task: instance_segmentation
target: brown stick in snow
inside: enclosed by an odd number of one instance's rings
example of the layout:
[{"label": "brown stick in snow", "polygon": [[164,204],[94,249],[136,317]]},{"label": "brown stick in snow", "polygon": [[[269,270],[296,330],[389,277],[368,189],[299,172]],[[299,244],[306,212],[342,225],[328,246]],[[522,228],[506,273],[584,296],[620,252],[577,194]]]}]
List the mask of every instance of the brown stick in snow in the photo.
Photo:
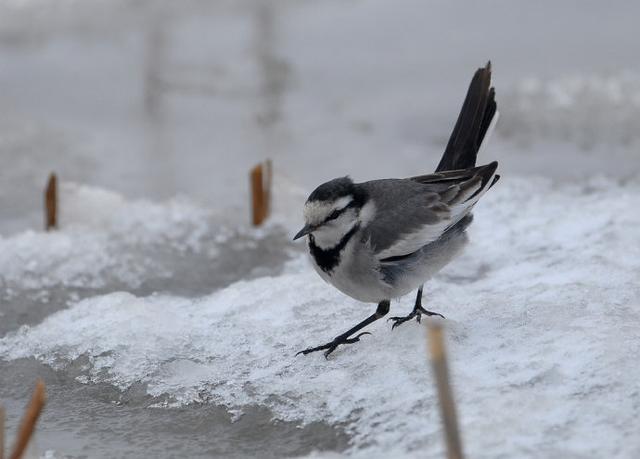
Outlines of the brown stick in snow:
[{"label": "brown stick in snow", "polygon": [[5,430],[4,426],[5,420],[5,413],[4,409],[0,406],[0,459],[4,459],[4,438]]},{"label": "brown stick in snow", "polygon": [[455,403],[449,381],[449,375],[442,327],[439,323],[430,321],[428,329],[428,342],[431,355],[432,368],[435,374],[441,415],[444,427],[445,438],[447,447],[447,457],[450,459],[463,459],[462,442],[459,434]]},{"label": "brown stick in snow", "polygon": [[265,221],[269,214],[270,210],[272,171],[271,160],[265,162],[257,165],[251,169],[250,174],[252,209],[252,221],[254,226],[259,226]]},{"label": "brown stick in snow", "polygon": [[31,399],[27,407],[19,429],[16,441],[10,459],[21,459],[34,432],[36,423],[46,401],[46,396],[45,385],[42,380],[38,380]]},{"label": "brown stick in snow", "polygon": [[49,177],[45,191],[45,229],[48,231],[57,227],[57,178],[55,173],[51,173]]}]

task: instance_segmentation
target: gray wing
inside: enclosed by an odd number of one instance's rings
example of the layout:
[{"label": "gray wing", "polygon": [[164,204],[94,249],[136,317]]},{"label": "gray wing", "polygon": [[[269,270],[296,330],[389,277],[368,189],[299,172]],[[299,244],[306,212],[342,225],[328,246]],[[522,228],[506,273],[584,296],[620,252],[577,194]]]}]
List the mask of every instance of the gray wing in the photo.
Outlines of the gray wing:
[{"label": "gray wing", "polygon": [[497,163],[493,162],[487,165],[459,171],[448,171],[406,179],[396,179],[378,180],[359,184],[375,205],[375,215],[372,220],[363,230],[363,239],[369,243],[377,258],[383,259],[407,255],[440,238],[447,229],[454,225],[470,212],[473,206],[487,189],[493,184]]}]

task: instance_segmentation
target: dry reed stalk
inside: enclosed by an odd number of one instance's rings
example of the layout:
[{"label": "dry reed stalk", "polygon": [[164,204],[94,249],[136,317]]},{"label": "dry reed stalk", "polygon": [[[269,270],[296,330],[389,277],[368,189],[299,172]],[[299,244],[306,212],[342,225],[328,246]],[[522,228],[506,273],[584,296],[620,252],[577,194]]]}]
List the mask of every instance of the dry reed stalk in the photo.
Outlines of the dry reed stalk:
[{"label": "dry reed stalk", "polygon": [[46,396],[45,385],[42,380],[38,380],[31,399],[27,407],[19,429],[15,445],[9,459],[21,459],[35,430],[35,425],[46,401]]},{"label": "dry reed stalk", "polygon": [[270,215],[271,211],[271,198],[272,176],[272,163],[270,159],[267,159],[264,164],[265,173],[263,177],[263,185],[265,200],[265,219]]},{"label": "dry reed stalk", "polygon": [[266,162],[256,165],[250,172],[251,195],[252,203],[252,221],[254,226],[259,226],[265,221],[269,214],[270,208],[272,173],[272,168],[271,161],[267,160]]},{"label": "dry reed stalk", "polygon": [[434,321],[429,321],[428,334],[428,341],[431,357],[432,367],[435,374],[441,415],[444,427],[445,437],[447,448],[447,457],[450,459],[463,459],[462,443],[459,433],[455,402],[453,396],[449,380],[449,375],[442,326],[438,323]]},{"label": "dry reed stalk", "polygon": [[5,426],[4,428],[5,420],[5,413],[4,409],[0,406],[0,459],[4,459],[4,442]]},{"label": "dry reed stalk", "polygon": [[45,229],[48,231],[57,227],[57,178],[55,173],[51,173],[49,177],[45,191]]}]

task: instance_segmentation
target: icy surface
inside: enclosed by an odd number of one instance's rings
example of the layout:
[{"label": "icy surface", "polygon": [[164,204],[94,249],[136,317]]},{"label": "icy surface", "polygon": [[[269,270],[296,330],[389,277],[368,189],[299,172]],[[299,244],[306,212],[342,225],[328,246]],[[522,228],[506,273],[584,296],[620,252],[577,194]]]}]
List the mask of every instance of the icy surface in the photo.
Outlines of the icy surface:
[{"label": "icy surface", "polygon": [[[119,194],[101,189],[64,183],[59,197],[62,203],[59,223],[64,230],[47,233],[40,231],[26,231],[7,237],[0,236],[0,278],[13,288],[32,289],[50,287],[56,285],[96,288],[116,282],[132,287],[138,287],[153,266],[153,254],[159,250],[181,252],[207,249],[212,256],[215,252],[215,244],[204,245],[203,241],[208,234],[210,213],[185,199],[176,199],[166,204],[160,204],[144,201],[127,202]],[[225,232],[232,232],[223,227],[219,233],[220,243],[225,241]],[[160,271],[167,268],[155,266]]]},{"label": "icy surface", "polygon": [[[169,278],[175,275],[181,257],[189,256],[192,266],[198,258],[211,264],[221,257],[220,251],[249,251],[256,248],[256,242],[282,231],[274,221],[265,228],[257,230],[235,225],[236,217],[213,212],[186,198],[175,198],[163,203],[144,200],[125,200],[120,194],[99,188],[63,182],[60,193],[59,230],[51,232],[28,230],[4,237],[0,235],[0,284],[11,290],[36,290],[59,286],[89,289],[117,285],[135,289],[151,278]],[[231,271],[239,264],[237,258]],[[254,259],[253,266],[261,264]]]},{"label": "icy surface", "polygon": [[[427,306],[446,315],[452,372],[466,447],[478,457],[581,457],[585,456],[632,457],[640,455],[640,445],[634,437],[640,427],[640,372],[635,360],[640,348],[640,292],[636,283],[640,275],[640,214],[633,211],[640,196],[640,184],[600,179],[581,185],[555,186],[543,179],[509,179],[501,181],[477,208],[471,244],[463,257],[427,286]],[[326,341],[372,312],[373,307],[352,301],[322,283],[303,258],[290,262],[282,275],[236,283],[213,294],[194,299],[162,295],[139,297],[123,292],[87,298],[31,327],[26,326],[0,339],[0,358],[7,360],[33,357],[60,370],[82,361],[79,381],[86,383],[107,382],[123,390],[139,382],[165,406],[195,403],[223,404],[234,410],[256,404],[269,407],[277,418],[308,423],[314,421],[345,422],[352,434],[350,454],[441,454],[442,445],[436,400],[425,352],[425,329],[412,322],[392,332],[388,323],[378,322],[361,343],[339,350],[328,362],[320,354],[294,358],[295,351]],[[411,298],[392,304],[392,313],[409,311]]]}]

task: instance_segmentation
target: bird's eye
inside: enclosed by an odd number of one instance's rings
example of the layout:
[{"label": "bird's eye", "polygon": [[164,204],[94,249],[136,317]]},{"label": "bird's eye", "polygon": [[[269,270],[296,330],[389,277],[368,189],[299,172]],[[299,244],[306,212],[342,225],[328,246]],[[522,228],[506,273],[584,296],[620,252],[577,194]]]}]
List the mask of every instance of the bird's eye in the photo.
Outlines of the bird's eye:
[{"label": "bird's eye", "polygon": [[343,213],[344,209],[338,209],[340,210],[335,210],[325,219],[325,223],[326,222],[337,219],[342,213]]}]

